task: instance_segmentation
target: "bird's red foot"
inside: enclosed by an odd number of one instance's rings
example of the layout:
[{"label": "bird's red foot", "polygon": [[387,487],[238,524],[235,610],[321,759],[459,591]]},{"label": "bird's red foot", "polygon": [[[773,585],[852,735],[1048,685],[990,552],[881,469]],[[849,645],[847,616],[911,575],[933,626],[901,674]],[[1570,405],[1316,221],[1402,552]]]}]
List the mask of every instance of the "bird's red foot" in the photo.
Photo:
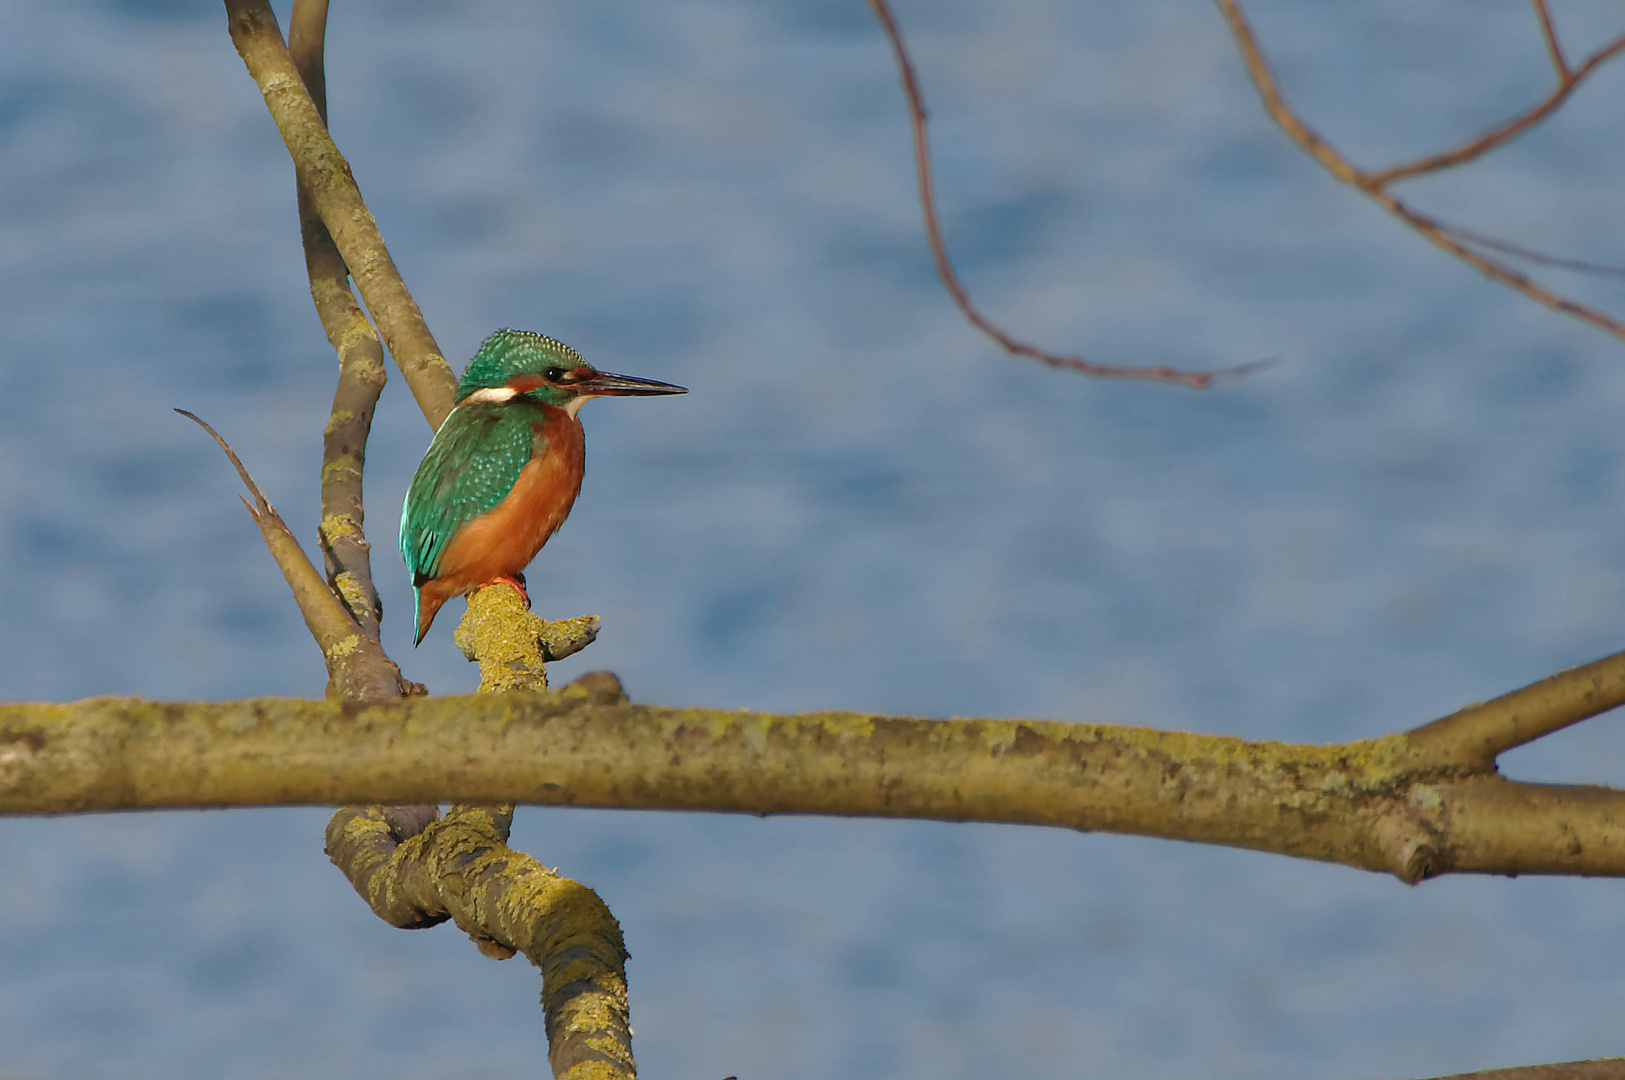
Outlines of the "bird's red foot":
[{"label": "bird's red foot", "polygon": [[532,605],[529,597],[523,573],[511,575],[500,575],[490,580],[486,584],[506,583],[510,585],[519,593],[528,611]]}]

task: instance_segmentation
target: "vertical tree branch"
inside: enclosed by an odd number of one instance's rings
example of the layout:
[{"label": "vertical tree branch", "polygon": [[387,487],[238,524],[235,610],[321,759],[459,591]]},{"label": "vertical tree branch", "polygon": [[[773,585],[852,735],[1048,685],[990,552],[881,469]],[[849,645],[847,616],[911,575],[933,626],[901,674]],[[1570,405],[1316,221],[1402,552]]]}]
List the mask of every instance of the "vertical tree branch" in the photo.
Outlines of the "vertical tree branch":
[{"label": "vertical tree branch", "polygon": [[1542,31],[1543,38],[1551,61],[1560,83],[1571,81],[1571,72],[1555,28],[1546,0],[1531,0]]},{"label": "vertical tree branch", "polygon": [[[362,630],[377,639],[383,609],[371,574],[369,548],[364,533],[363,472],[371,421],[386,378],[381,342],[350,291],[348,269],[303,182],[298,184],[299,215],[311,295],[324,330],[339,359],[339,377],[324,438],[319,537],[325,557],[328,580]],[[327,0],[296,0],[290,22],[289,52],[322,120],[326,120],[324,49]]]},{"label": "vertical tree branch", "polygon": [[231,39],[265,99],[295,165],[298,177],[327,227],[383,337],[431,427],[437,428],[450,410],[456,381],[390,256],[374,220],[361,197],[347,162],[331,139],[320,114],[288,52],[268,0],[225,0]]}]

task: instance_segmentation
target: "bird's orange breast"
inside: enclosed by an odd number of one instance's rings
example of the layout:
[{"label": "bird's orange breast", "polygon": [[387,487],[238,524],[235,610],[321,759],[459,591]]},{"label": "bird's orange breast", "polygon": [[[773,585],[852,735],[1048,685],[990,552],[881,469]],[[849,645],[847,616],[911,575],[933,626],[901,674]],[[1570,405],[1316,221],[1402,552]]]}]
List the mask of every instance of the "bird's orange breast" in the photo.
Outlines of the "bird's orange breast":
[{"label": "bird's orange breast", "polygon": [[520,473],[509,495],[495,508],[464,526],[451,540],[441,558],[434,582],[437,592],[447,597],[467,592],[497,577],[520,574],[568,515],[579,492],[584,470],[584,434],[579,420],[562,409],[547,406],[545,420],[535,425],[535,453]]}]

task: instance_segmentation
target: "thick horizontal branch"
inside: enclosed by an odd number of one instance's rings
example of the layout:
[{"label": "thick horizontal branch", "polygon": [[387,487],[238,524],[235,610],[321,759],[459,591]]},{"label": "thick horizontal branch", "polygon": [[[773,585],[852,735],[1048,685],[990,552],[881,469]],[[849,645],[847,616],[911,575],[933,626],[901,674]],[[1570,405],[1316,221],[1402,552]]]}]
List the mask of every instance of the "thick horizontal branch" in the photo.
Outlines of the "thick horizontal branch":
[{"label": "thick horizontal branch", "polygon": [[68,705],[0,705],[0,814],[148,808],[447,801],[996,821],[1157,836],[1269,851],[1390,872],[1410,882],[1446,872],[1625,875],[1625,792],[1609,788],[1515,783],[1432,751],[1403,734],[1332,746],[1297,745],[1108,725],[1014,720],[936,720],[841,713],[782,715],[633,705],[612,677],[600,673],[558,692],[415,700],[366,707],[284,698],[200,705],[98,698]]}]

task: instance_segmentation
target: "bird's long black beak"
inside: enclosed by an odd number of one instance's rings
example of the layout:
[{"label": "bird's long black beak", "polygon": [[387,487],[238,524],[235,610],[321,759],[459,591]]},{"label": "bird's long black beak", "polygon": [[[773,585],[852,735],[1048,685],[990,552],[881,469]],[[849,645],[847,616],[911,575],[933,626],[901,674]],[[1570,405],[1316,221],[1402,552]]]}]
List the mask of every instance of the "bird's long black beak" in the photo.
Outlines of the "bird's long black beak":
[{"label": "bird's long black beak", "polygon": [[572,385],[579,392],[594,396],[643,396],[687,393],[687,388],[671,384],[629,376],[600,371],[591,377]]}]

